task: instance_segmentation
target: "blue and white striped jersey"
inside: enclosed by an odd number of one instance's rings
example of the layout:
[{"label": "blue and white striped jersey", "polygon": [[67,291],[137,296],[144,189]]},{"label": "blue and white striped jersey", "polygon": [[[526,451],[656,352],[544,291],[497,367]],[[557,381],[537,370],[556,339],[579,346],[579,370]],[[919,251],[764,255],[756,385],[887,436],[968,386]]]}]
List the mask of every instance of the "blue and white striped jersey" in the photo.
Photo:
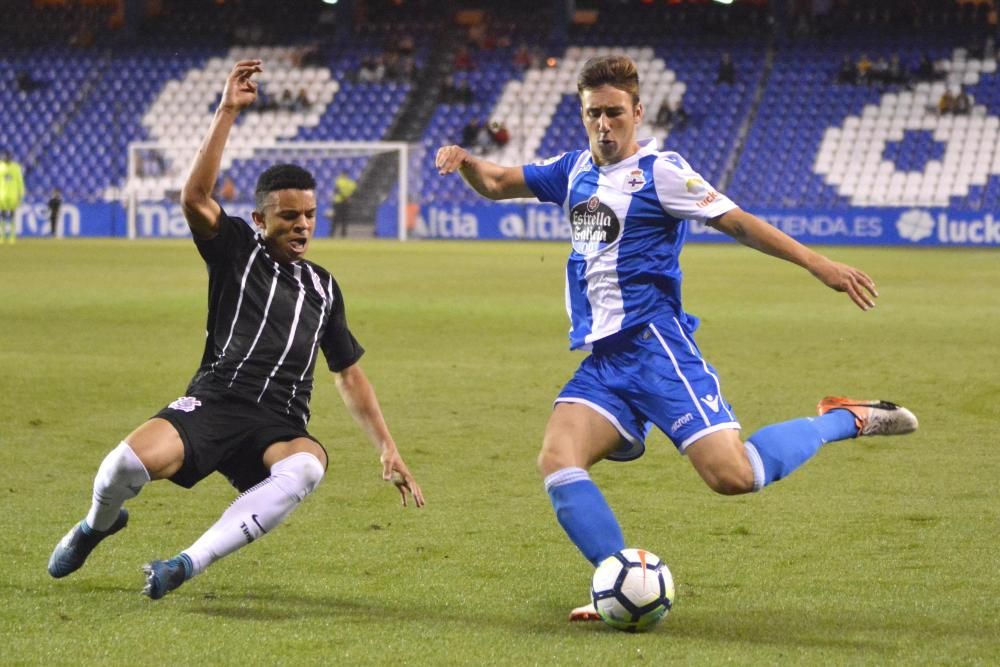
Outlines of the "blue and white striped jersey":
[{"label": "blue and white striped jersey", "polygon": [[570,221],[573,245],[566,269],[566,307],[571,321],[570,349],[589,349],[596,341],[664,315],[676,316],[691,332],[697,327],[697,319],[683,312],[681,301],[682,273],[678,262],[689,219],[703,221],[719,216],[737,206],[711,186],[676,152],[658,152],[655,138],[641,141],[638,153],[616,164],[597,167],[589,150],[574,151],[523,169],[526,183],[540,201],[560,204]]}]

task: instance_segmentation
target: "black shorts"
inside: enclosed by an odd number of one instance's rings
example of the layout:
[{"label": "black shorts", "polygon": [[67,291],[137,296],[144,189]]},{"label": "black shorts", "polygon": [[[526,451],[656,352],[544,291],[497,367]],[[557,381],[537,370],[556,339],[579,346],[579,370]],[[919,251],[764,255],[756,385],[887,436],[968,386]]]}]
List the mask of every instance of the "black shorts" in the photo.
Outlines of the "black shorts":
[{"label": "black shorts", "polygon": [[184,448],[184,460],[180,469],[169,480],[189,489],[216,470],[224,475],[241,493],[270,476],[263,462],[264,451],[273,443],[304,437],[312,440],[322,447],[318,440],[300,427],[250,400],[229,394],[220,396],[210,393],[179,398],[154,416],[170,422],[180,434]]}]

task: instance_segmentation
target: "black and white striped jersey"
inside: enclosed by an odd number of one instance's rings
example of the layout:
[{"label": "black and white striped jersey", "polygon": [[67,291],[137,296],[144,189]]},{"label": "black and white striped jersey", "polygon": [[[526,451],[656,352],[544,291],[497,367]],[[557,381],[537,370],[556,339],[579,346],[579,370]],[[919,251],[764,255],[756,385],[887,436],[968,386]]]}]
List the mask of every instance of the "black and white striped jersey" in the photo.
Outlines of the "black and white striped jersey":
[{"label": "black and white striped jersey", "polygon": [[364,351],[348,328],[341,291],[331,274],[318,265],[305,260],[283,265],[271,258],[263,242],[244,220],[227,216],[223,211],[218,235],[210,240],[194,240],[209,270],[209,300],[205,347],[201,364],[188,389],[189,396],[200,392],[222,393],[233,392],[305,427],[309,419],[309,404],[313,383],[313,372],[318,351],[322,349],[331,372],[343,370],[359,360]]}]

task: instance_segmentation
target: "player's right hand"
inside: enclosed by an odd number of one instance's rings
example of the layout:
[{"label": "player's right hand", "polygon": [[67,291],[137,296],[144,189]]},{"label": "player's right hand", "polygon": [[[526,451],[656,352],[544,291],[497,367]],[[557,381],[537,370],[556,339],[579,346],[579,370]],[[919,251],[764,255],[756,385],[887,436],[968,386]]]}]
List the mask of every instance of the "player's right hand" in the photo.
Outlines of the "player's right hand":
[{"label": "player's right hand", "polygon": [[227,79],[219,108],[226,108],[239,112],[256,100],[258,89],[257,82],[250,78],[255,74],[263,72],[260,59],[246,60],[237,62]]},{"label": "player's right hand", "polygon": [[446,175],[457,171],[465,162],[469,160],[470,155],[466,149],[457,145],[448,145],[438,149],[435,160],[435,165],[438,170],[440,175]]}]

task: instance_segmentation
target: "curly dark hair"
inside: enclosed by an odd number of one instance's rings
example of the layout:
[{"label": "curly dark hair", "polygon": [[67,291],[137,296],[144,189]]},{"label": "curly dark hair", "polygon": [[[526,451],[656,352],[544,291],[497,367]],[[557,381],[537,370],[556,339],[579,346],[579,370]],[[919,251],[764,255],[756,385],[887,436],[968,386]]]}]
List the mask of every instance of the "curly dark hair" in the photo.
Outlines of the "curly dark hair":
[{"label": "curly dark hair", "polygon": [[316,190],[316,181],[311,172],[297,165],[291,164],[278,164],[268,168],[259,176],[255,190],[255,204],[258,211],[262,211],[267,197],[271,192],[287,189]]}]

